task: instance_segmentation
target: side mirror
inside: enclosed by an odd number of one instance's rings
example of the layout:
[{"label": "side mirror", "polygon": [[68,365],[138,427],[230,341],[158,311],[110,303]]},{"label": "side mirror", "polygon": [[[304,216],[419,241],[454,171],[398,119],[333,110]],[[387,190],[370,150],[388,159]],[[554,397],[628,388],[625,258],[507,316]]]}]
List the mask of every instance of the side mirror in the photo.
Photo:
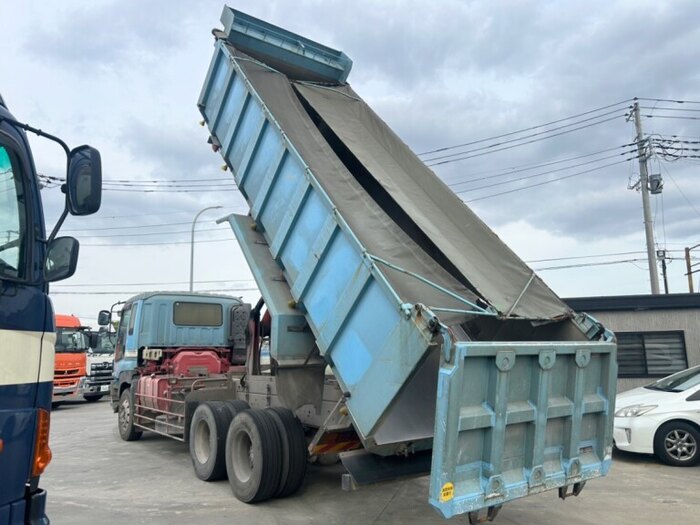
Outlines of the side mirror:
[{"label": "side mirror", "polygon": [[89,335],[89,346],[91,349],[95,349],[98,347],[99,343],[99,334],[96,332],[90,332]]},{"label": "side mirror", "polygon": [[101,168],[101,157],[98,150],[89,146],[85,145],[74,149],[70,152],[67,179],[68,210],[71,214],[77,216],[89,215],[99,210],[101,203],[102,175]]},{"label": "side mirror", "polygon": [[98,317],[98,325],[102,327],[108,326],[110,322],[110,316],[111,318],[110,312],[106,310],[103,310],[99,312]]},{"label": "side mirror", "polygon": [[60,237],[54,239],[49,243],[44,264],[44,276],[47,282],[53,282],[62,280],[71,277],[76,270],[79,250],[79,243],[74,237]]}]

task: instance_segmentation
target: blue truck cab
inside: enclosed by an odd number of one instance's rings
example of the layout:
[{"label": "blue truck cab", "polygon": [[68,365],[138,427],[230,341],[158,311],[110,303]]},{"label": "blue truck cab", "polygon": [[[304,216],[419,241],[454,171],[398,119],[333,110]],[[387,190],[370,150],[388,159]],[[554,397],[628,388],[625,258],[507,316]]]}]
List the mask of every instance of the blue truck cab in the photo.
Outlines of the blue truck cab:
[{"label": "blue truck cab", "polygon": [[[233,357],[242,363],[245,359],[244,349],[240,345],[233,345],[231,325],[235,317],[247,321],[249,311],[240,299],[231,296],[182,292],[145,292],[131,298],[125,302],[119,315],[119,323],[116,335],[113,375],[110,391],[110,397],[112,408],[116,413],[120,396],[125,389],[129,388],[136,373],[139,351],[149,348],[183,348],[224,347],[233,346],[241,349],[242,354]],[[111,319],[111,313],[105,310],[99,313],[98,324],[107,325]]]},{"label": "blue truck cab", "polygon": [[[55,236],[67,215],[88,215],[99,210],[101,199],[101,166],[99,152],[87,145],[71,150],[61,139],[15,120],[0,96],[0,525],[49,524],[45,511],[46,492],[39,487],[40,476],[51,460],[49,434],[54,362],[55,329],[53,309],[48,295],[49,283],[70,277],[76,269],[79,245],[75,238]],[[39,184],[26,130],[59,144],[66,153],[67,161],[66,183],[62,187],[66,200],[64,210],[50,235],[46,236]]]}]

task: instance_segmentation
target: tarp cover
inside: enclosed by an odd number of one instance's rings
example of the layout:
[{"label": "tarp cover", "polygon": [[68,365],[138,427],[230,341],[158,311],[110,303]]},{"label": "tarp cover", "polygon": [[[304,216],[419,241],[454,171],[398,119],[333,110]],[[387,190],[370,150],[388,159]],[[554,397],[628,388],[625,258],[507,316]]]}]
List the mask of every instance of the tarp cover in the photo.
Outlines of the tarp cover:
[{"label": "tarp cover", "polygon": [[[295,82],[294,86],[296,90],[369,173],[384,189],[401,209],[449,261],[454,276],[455,269],[462,275],[455,275],[461,282],[467,284],[501,313],[508,313],[516,302],[512,315],[532,319],[549,319],[570,314],[570,310],[538,276],[531,279],[534,272],[426,166],[348,85],[332,87]],[[351,214],[361,212],[350,209]],[[525,293],[518,299],[527,285]],[[298,137],[303,141],[310,138]]]},{"label": "tarp cover", "polygon": [[[369,253],[422,276],[460,296],[474,302],[478,300],[476,295],[439,265],[398,226],[367,193],[337,157],[303,107],[288,78],[282,74],[248,59],[235,49],[230,48],[252,85],[330,198],[355,235]],[[466,305],[409,275],[393,270],[380,263],[378,266],[402,301],[437,307],[471,309]],[[445,314],[439,316],[444,323],[453,324],[466,320],[464,315]]]}]

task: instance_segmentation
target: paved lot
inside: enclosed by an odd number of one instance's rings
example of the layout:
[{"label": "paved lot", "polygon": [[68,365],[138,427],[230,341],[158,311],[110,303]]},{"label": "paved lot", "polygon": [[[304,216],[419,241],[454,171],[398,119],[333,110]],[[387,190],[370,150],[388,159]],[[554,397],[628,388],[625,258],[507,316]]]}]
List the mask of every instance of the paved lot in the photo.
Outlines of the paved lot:
[{"label": "paved lot", "polygon": [[[125,443],[118,437],[115,417],[105,400],[91,405],[83,403],[62,406],[53,413],[51,435],[54,458],[41,482],[49,493],[48,511],[53,525],[70,525],[126,523],[210,525],[240,523],[271,524],[317,523],[326,525],[363,523],[414,524],[446,523],[427,503],[427,478],[379,484],[348,493],[340,490],[340,466],[311,468],[304,486],[297,496],[255,505],[240,504],[232,495],[227,481],[206,483],[194,477],[186,445],[148,434],[136,443]],[[673,468],[660,465],[652,458],[618,454],[611,474],[605,479],[589,483],[580,497],[560,501],[553,491],[505,505],[496,521],[499,525],[540,525],[698,523],[700,511],[700,468]],[[450,522],[467,523],[463,516]]]}]

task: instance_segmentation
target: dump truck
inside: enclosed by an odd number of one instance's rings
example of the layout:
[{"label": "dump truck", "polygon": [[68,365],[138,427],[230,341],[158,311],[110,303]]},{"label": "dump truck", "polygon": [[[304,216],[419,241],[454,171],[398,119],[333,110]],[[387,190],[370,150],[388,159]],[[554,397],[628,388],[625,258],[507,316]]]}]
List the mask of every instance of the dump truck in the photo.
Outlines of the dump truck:
[{"label": "dump truck", "polygon": [[[82,216],[97,212],[101,202],[101,165],[99,152],[88,145],[71,149],[62,139],[14,118],[0,95],[0,525],[37,525],[50,523],[45,511],[47,495],[39,480],[52,459],[49,441],[55,337],[54,314],[49,295],[49,284],[70,277],[76,269],[80,244],[75,238],[56,236],[68,214]],[[39,179],[26,133],[33,133],[60,146],[66,155],[66,183],[62,186],[65,197],[64,209],[53,229],[49,233],[45,228]]]},{"label": "dump truck", "polygon": [[[230,349],[212,353],[173,375],[174,360],[184,363],[186,350],[139,349],[134,384],[122,393],[119,418],[121,436],[129,441],[147,429],[187,442],[195,472],[203,481],[227,476],[235,497],[249,503],[293,494],[303,481],[307,459],[338,453],[347,471],[342,480],[347,487],[407,475],[430,474],[428,500],[445,518],[467,513],[471,522],[493,520],[504,502],[555,489],[561,498],[580,494],[587,481],[606,475],[611,464],[613,412],[617,369],[615,336],[592,317],[571,311],[397,136],[346,82],[353,62],[345,54],[225,6],[222,16],[223,30],[214,30],[215,50],[198,103],[212,148],[221,154],[251,212],[226,216],[262,294],[260,302],[237,310],[250,313],[244,330],[231,318],[233,338],[245,338],[246,361],[233,363]],[[141,389],[139,382],[160,378],[163,388]],[[261,367],[261,351],[269,345],[270,367]]]}]

